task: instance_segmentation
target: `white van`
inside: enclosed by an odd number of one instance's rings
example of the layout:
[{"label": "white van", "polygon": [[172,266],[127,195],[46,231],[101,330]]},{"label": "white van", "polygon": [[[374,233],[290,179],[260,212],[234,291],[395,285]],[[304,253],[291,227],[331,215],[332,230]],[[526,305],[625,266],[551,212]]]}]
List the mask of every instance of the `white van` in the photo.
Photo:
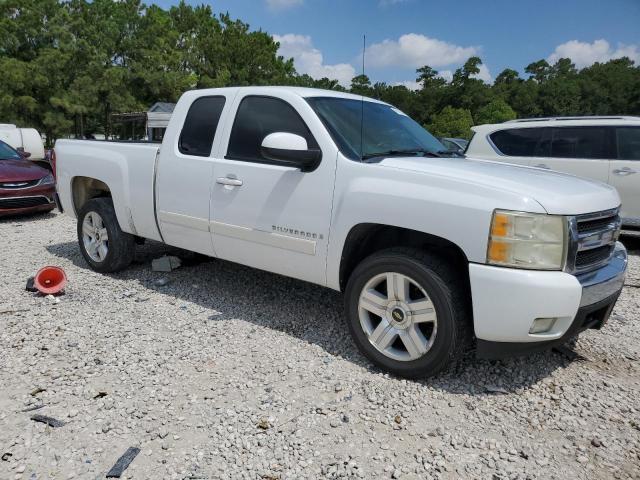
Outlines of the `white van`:
[{"label": "white van", "polygon": [[555,170],[597,180],[614,186],[618,191],[622,200],[621,216],[625,227],[640,227],[640,117],[622,116],[601,117],[563,117],[514,120],[500,124],[479,125],[472,128],[475,133],[465,153],[472,158],[478,158]]}]

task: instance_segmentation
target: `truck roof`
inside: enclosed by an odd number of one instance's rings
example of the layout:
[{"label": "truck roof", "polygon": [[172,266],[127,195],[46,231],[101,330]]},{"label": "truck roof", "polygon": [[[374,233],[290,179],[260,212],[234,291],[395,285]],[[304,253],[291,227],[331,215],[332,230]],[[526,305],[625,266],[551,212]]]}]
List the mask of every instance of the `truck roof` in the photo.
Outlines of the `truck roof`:
[{"label": "truck roof", "polygon": [[319,97],[328,97],[343,98],[357,100],[362,100],[363,98],[367,101],[384,104],[387,104],[379,100],[349,93],[332,90],[292,86],[243,86],[241,87],[230,87],[206,89],[192,90],[185,93],[185,95],[192,94],[199,96],[206,95],[214,95],[223,91],[228,92],[244,90],[250,90],[254,91],[258,94],[262,92],[266,94],[270,92],[285,91],[292,93],[304,98]]}]

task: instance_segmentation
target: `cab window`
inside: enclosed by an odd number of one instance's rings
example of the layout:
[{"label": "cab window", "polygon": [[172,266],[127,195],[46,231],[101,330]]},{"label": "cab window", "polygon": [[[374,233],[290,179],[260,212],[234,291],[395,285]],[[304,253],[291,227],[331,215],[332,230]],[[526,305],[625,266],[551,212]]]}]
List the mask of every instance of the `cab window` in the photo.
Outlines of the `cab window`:
[{"label": "cab window", "polygon": [[263,163],[274,163],[262,155],[261,150],[262,142],[267,135],[277,132],[284,132],[296,134],[305,138],[309,149],[319,149],[318,145],[307,126],[294,108],[285,101],[274,97],[254,96],[247,96],[240,103],[232,129],[226,158],[243,161]]},{"label": "cab window", "polygon": [[225,97],[219,96],[213,96],[211,97],[201,97],[195,100],[190,107],[186,117],[182,131],[180,135],[178,147],[180,152],[186,155],[199,156],[206,157],[210,156],[215,135],[225,102]]}]

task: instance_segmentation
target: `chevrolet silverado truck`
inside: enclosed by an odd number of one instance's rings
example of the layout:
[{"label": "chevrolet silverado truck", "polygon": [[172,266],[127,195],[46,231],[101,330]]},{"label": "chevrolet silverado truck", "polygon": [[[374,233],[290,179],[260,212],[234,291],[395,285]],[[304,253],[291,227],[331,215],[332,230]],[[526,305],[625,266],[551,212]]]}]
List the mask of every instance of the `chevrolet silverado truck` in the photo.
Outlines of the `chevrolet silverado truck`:
[{"label": "chevrolet silverado truck", "polygon": [[615,189],[599,182],[523,166],[445,156],[443,145],[403,112],[384,102],[339,92],[291,87],[243,87],[189,91],[180,98],[161,144],[65,140],[57,141],[57,190],[61,209],[77,219],[78,246],[90,267],[102,273],[124,269],[132,262],[137,242],[148,239],[343,291],[347,326],[357,347],[375,364],[392,373],[410,378],[430,376],[451,364],[474,343],[479,357],[492,358],[541,350],[566,341],[588,328],[599,328],[607,321],[622,288],[627,262],[626,249],[618,242],[620,199]]}]

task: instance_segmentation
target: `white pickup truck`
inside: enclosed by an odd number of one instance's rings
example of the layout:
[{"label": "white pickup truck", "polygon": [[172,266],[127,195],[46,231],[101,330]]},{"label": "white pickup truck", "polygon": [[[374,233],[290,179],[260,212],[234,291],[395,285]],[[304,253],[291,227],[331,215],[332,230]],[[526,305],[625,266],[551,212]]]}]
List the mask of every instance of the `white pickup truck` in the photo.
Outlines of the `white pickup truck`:
[{"label": "white pickup truck", "polygon": [[431,376],[456,360],[473,341],[480,357],[491,358],[540,350],[565,341],[587,328],[599,328],[606,322],[622,288],[627,262],[626,249],[618,242],[620,197],[611,186],[565,174],[500,163],[442,156],[443,145],[405,114],[386,103],[339,92],[287,87],[246,87],[190,91],[181,96],[161,144],[63,140],[56,142],[59,207],[76,218],[81,253],[92,268],[103,273],[123,269],[132,261],[137,240],[148,239],[344,291],[347,325],[358,348],[375,364],[395,374],[410,377]]}]

